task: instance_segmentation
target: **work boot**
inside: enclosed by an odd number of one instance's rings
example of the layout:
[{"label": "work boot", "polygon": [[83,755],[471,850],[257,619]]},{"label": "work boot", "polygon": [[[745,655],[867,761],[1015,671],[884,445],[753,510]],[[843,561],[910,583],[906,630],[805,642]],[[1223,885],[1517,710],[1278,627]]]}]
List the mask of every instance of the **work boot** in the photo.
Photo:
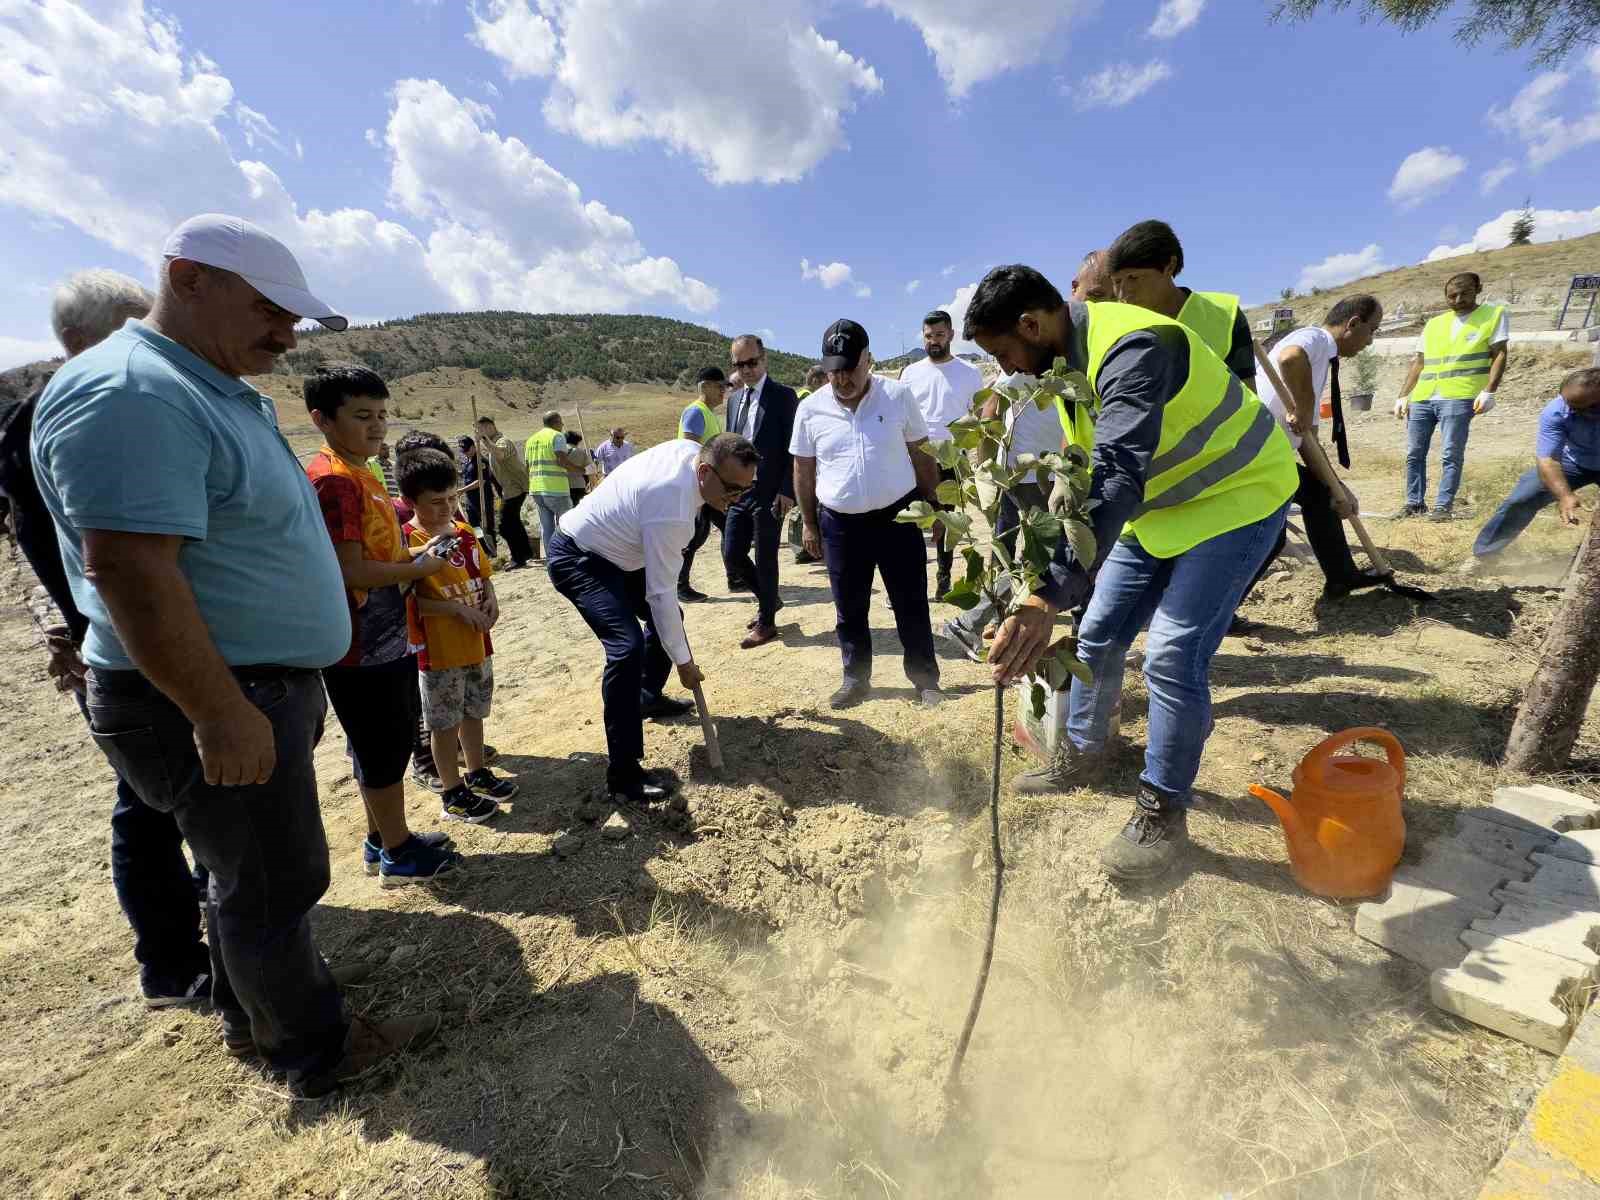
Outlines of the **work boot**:
[{"label": "work boot", "polygon": [[1391,520],[1399,520],[1422,516],[1427,512],[1425,504],[1414,504],[1408,503],[1391,515]]},{"label": "work boot", "polygon": [[1342,598],[1357,590],[1386,585],[1394,579],[1393,572],[1380,572],[1372,570],[1358,570],[1353,574],[1337,581],[1330,579],[1326,581],[1322,595],[1324,599],[1332,600]]},{"label": "work boot", "polygon": [[1064,736],[1047,764],[1018,775],[1013,782],[1013,792],[1026,795],[1049,794],[1067,791],[1084,786],[1098,779],[1104,771],[1106,760],[1105,752],[1086,752],[1078,749]]},{"label": "work boot", "polygon": [[871,689],[870,681],[846,677],[840,688],[829,697],[829,706],[833,709],[841,709],[853,706],[867,699]]},{"label": "work boot", "polygon": [[1127,881],[1149,879],[1164,873],[1178,855],[1189,843],[1185,809],[1171,804],[1147,785],[1141,785],[1134,812],[1125,826],[1100,852],[1101,863],[1107,874],[1114,880]]},{"label": "work boot", "polygon": [[683,603],[699,603],[708,599],[707,595],[687,584],[680,584],[677,589],[678,599]]},{"label": "work boot", "polygon": [[1447,506],[1435,506],[1427,515],[1428,520],[1435,523],[1451,521],[1454,517],[1451,508]]},{"label": "work boot", "polygon": [[398,1055],[425,1045],[437,1034],[442,1021],[438,1014],[428,1013],[417,1016],[374,1022],[358,1016],[353,1019],[341,1060],[327,1072],[301,1080],[295,1091],[304,1099],[323,1096]]}]

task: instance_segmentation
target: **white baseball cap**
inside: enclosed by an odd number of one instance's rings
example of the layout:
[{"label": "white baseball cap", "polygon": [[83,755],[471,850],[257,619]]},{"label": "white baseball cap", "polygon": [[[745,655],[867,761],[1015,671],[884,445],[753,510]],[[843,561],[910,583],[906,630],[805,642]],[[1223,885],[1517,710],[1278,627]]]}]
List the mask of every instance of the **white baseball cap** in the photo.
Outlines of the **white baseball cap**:
[{"label": "white baseball cap", "polygon": [[165,259],[180,258],[237,273],[266,298],[299,317],[313,319],[332,331],[345,331],[349,322],[308,290],[303,271],[287,246],[260,227],[239,217],[208,212],[189,218],[171,232],[162,251]]}]

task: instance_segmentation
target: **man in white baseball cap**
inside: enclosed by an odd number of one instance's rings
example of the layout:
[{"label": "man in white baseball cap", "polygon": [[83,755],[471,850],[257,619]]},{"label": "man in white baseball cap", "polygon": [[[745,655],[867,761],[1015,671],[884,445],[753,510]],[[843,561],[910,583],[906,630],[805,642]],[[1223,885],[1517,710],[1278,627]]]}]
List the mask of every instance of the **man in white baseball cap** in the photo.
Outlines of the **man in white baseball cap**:
[{"label": "man in white baseball cap", "polygon": [[261,228],[242,218],[207,212],[184,221],[169,236],[163,250],[164,260],[183,259],[236,274],[265,298],[300,319],[314,319],[331,331],[344,331],[349,322],[309,291],[302,269],[287,246]]}]

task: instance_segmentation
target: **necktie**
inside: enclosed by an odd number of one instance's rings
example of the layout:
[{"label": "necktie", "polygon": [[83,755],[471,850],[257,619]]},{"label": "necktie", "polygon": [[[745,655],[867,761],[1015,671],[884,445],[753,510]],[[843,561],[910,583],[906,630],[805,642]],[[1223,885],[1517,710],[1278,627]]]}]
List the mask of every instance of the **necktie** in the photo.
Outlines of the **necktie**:
[{"label": "necktie", "polygon": [[742,416],[744,427],[742,433],[749,440],[753,440],[756,408],[756,393],[747,388],[743,407]]},{"label": "necktie", "polygon": [[1330,389],[1332,416],[1332,434],[1337,453],[1338,461],[1341,467],[1350,468],[1350,462],[1347,435],[1342,406],[1339,379],[1339,360],[1337,355],[1330,361]]}]

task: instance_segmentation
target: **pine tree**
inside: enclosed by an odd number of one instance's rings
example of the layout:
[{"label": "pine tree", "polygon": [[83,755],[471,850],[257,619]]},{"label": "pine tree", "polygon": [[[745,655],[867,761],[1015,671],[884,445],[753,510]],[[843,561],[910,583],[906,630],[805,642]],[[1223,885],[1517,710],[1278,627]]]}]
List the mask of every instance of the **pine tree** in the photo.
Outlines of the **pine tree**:
[{"label": "pine tree", "polygon": [[[1472,0],[1470,14],[1457,25],[1456,38],[1470,47],[1488,36],[1514,49],[1532,48],[1535,62],[1548,66],[1565,58],[1580,47],[1600,44],[1600,0]],[[1376,16],[1408,31],[1426,26],[1453,6],[1453,0],[1358,0],[1363,17]],[[1273,16],[1307,19],[1323,8],[1340,9],[1350,7],[1356,0],[1277,0]]]},{"label": "pine tree", "polygon": [[1535,229],[1535,225],[1530,197],[1514,221],[1509,232],[1510,246],[1520,246],[1530,244]]}]

